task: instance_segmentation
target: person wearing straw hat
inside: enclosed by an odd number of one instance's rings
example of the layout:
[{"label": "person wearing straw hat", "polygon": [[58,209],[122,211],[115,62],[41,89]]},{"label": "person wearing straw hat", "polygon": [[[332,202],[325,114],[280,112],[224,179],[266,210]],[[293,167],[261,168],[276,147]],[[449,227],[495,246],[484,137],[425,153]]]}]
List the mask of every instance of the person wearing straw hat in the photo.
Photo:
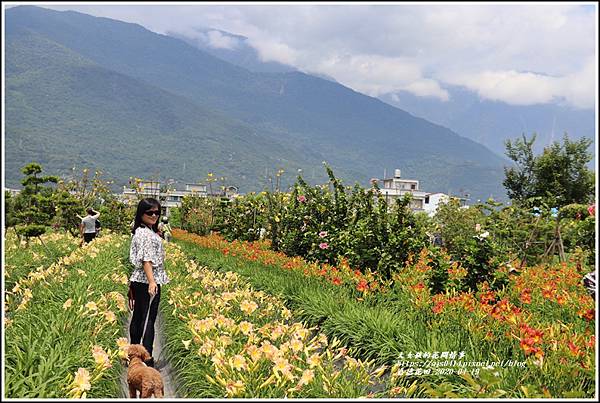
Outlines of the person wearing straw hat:
[{"label": "person wearing straw hat", "polygon": [[[130,248],[130,261],[135,269],[130,277],[129,306],[133,311],[130,327],[130,344],[142,344],[152,356],[155,331],[154,327],[158,311],[162,286],[169,282],[164,266],[165,257],[162,239],[157,233],[161,210],[160,202],[153,198],[147,198],[141,200],[138,204],[132,231],[133,235]],[[153,357],[145,363],[152,368],[155,364]]]}]

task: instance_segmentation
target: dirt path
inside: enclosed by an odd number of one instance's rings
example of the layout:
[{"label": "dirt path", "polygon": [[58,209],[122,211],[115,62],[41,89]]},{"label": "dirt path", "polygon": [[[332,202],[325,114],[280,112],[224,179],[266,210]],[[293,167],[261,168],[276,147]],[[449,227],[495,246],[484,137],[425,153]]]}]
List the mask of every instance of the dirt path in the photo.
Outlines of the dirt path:
[{"label": "dirt path", "polygon": [[[164,387],[164,398],[176,398],[178,397],[175,392],[175,387],[173,373],[173,369],[166,360],[166,358],[162,348],[164,341],[164,335],[161,331],[162,327],[162,315],[159,309],[155,325],[156,333],[154,343],[154,348],[153,355],[158,364],[158,369],[163,379]],[[128,398],[129,396],[129,391],[127,381],[127,371],[125,371],[121,377],[121,380],[123,397]],[[125,328],[125,334],[129,335],[129,325],[131,318],[131,314]]]}]

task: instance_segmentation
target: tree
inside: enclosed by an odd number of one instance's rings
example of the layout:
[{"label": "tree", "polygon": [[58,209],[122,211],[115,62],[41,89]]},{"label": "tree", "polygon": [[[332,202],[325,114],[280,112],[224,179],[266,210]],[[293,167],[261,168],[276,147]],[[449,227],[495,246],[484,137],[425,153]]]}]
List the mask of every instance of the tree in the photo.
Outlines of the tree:
[{"label": "tree", "polygon": [[562,144],[555,142],[544,149],[541,155],[535,156],[532,150],[536,134],[529,141],[524,134],[522,139],[517,139],[514,143],[509,140],[505,141],[506,155],[516,163],[516,167],[506,167],[504,185],[511,199],[520,202],[525,202],[531,198],[537,197],[541,198],[550,205],[559,207],[574,203],[586,203],[590,201],[594,193],[594,186],[595,182],[594,173],[587,168],[586,164],[593,158],[588,150],[592,140],[585,138],[575,141],[571,141],[565,132]]},{"label": "tree", "polygon": [[[101,213],[102,227],[121,233],[128,233],[130,229],[130,222],[135,213],[135,206],[122,203],[111,191],[110,186],[114,181],[102,179],[103,173],[97,169],[91,177],[90,169],[85,168],[79,173],[74,166],[71,175],[67,178],[60,181],[55,196],[57,208],[57,214],[55,220],[56,225],[67,230],[74,236],[79,236],[78,228],[81,221],[81,214],[85,215],[85,210],[90,207]],[[140,183],[137,179],[135,183]]]},{"label": "tree", "polygon": [[532,148],[537,135],[534,133],[529,141],[523,133],[522,139],[517,139],[514,143],[509,140],[505,140],[506,155],[516,163],[516,167],[504,167],[505,177],[503,184],[507,191],[509,198],[515,200],[525,200],[535,195],[535,179],[534,175],[535,165],[535,159]]},{"label": "tree", "polygon": [[536,159],[537,194],[547,199],[552,205],[563,206],[574,203],[587,203],[594,194],[595,180],[593,172],[586,168],[586,164],[591,161],[592,157],[588,150],[592,141],[585,138],[578,141],[571,142],[565,133],[562,145],[556,142],[544,149],[543,154]]},{"label": "tree", "polygon": [[15,227],[19,222],[15,214],[15,199],[9,191],[5,191],[5,226],[8,228]]},{"label": "tree", "polygon": [[79,236],[78,226],[81,220],[78,215],[82,210],[81,202],[77,198],[67,191],[62,189],[60,189],[56,192],[54,197],[57,209],[57,213],[55,217],[55,222],[56,226],[67,230],[75,237]]},{"label": "tree", "polygon": [[42,168],[40,164],[32,162],[22,168],[22,173],[27,176],[21,182],[25,188],[14,198],[14,202],[12,206],[14,213],[14,219],[17,233],[28,240],[33,237],[37,237],[43,234],[46,230],[55,214],[55,206],[53,200],[54,188],[43,185],[48,182],[53,183],[57,183],[59,179],[55,176],[39,176],[42,172]]}]

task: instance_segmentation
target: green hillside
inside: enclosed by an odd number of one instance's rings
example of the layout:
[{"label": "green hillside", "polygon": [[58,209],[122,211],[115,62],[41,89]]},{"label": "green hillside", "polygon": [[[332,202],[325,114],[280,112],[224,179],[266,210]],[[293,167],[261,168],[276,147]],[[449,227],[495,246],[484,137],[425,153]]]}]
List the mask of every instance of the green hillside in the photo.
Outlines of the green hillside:
[{"label": "green hillside", "polygon": [[[263,186],[265,168],[281,167],[289,171],[302,166],[294,157],[300,155],[300,151],[265,139],[245,124],[200,107],[184,98],[103,68],[65,48],[34,33],[24,32],[7,40],[6,121],[6,176],[8,186],[18,185],[19,168],[29,161],[41,162],[48,172],[67,173],[73,165],[101,169],[110,177],[125,181],[131,176],[146,177],[157,174],[175,177],[188,182],[204,178],[209,171],[239,180],[238,184],[247,190]],[[303,160],[317,165],[323,158],[320,154],[303,155]]]},{"label": "green hillside", "polygon": [[[74,152],[75,158],[55,153],[48,143],[50,137],[59,150],[72,150],[77,138],[81,147],[98,146],[94,161],[117,179],[126,180],[137,167],[184,180],[192,163],[203,170],[193,178],[201,178],[208,169],[238,180],[243,189],[264,183],[265,169],[275,170],[281,166],[288,171],[301,168],[310,173],[316,168],[316,180],[324,176],[319,162],[326,159],[344,180],[365,183],[372,177],[381,177],[383,171],[401,168],[405,176],[420,179],[423,189],[430,191],[468,192],[476,198],[504,197],[502,165],[507,162],[483,146],[451,131],[333,82],[300,73],[253,73],[218,59],[175,38],[153,33],[138,25],[72,12],[59,12],[36,7],[25,6],[9,9],[6,14],[7,62],[20,63],[11,59],[30,52],[39,56],[23,69],[7,68],[7,124],[7,180],[14,180],[16,166],[35,155],[71,164],[74,158],[84,159],[88,153]],[[136,151],[147,137],[161,138],[162,156],[156,167],[137,161]],[[52,58],[57,47],[70,51],[70,55],[53,61],[57,70],[46,69],[44,58]],[[99,141],[108,133],[117,137],[116,141]],[[42,98],[45,109],[32,109]],[[37,41],[19,39],[26,34]],[[74,60],[87,63],[87,67],[78,65]]]}]

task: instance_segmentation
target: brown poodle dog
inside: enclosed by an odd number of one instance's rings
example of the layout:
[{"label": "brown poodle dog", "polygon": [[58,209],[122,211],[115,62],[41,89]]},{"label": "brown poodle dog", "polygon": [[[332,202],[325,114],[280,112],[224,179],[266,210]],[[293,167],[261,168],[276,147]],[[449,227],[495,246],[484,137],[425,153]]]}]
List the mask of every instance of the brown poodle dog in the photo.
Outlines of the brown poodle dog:
[{"label": "brown poodle dog", "polygon": [[164,394],[164,387],[162,378],[159,372],[155,369],[147,366],[143,361],[150,359],[150,355],[143,345],[137,344],[133,344],[128,346],[128,352],[129,366],[127,380],[129,387],[130,398],[136,398],[139,390],[141,398],[148,398],[153,395],[157,398],[162,398]]}]

